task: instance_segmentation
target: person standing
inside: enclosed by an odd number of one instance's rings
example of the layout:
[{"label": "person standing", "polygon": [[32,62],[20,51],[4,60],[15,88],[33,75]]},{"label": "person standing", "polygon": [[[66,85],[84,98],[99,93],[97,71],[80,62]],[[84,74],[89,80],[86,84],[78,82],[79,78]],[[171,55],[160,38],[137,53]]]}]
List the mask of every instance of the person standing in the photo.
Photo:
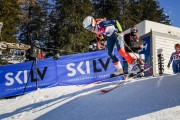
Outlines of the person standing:
[{"label": "person standing", "polygon": [[115,56],[114,51],[114,47],[116,44],[118,52],[118,53],[126,59],[126,60],[130,65],[131,69],[131,73],[136,73],[140,71],[139,67],[131,56],[125,51],[124,46],[123,32],[120,23],[116,20],[101,20],[97,21],[91,16],[87,16],[83,21],[83,27],[88,30],[89,30],[97,35],[96,36],[100,38],[104,36],[107,37],[107,51],[109,56],[112,60],[114,65],[116,68],[116,69],[113,74],[114,75],[119,75],[124,73],[123,70],[122,66],[118,58]]},{"label": "person standing", "polygon": [[173,72],[174,74],[179,73],[180,73],[180,44],[178,43],[174,45],[175,50],[176,51],[172,53],[169,61],[167,67],[170,68],[170,65],[172,61],[172,66]]},{"label": "person standing", "polygon": [[[133,59],[139,63],[141,71],[142,70],[144,69],[144,63],[140,57],[139,52],[143,47],[143,42],[144,41],[140,40],[140,38],[138,34],[138,28],[136,26],[132,26],[134,27],[131,27],[130,31],[131,32],[124,35],[125,47],[125,51],[129,53]],[[129,68],[128,71],[129,73]]]}]

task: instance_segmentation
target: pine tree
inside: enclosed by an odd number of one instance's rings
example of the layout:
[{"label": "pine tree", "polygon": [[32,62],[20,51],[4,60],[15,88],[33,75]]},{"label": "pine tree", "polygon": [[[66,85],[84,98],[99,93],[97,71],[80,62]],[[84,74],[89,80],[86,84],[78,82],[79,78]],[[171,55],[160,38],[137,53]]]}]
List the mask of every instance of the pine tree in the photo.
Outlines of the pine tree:
[{"label": "pine tree", "polygon": [[120,20],[120,16],[121,18],[120,13],[121,9],[120,8],[121,4],[120,6],[120,0],[93,0],[94,9],[95,13],[95,16],[98,18],[102,18],[113,19]]},{"label": "pine tree", "polygon": [[92,0],[92,2],[94,9],[94,13],[96,14],[93,16],[99,18],[103,18],[107,17],[105,13],[105,0]]},{"label": "pine tree", "polygon": [[37,1],[31,0],[31,2],[25,2],[22,6],[22,7],[24,11],[22,12],[24,13],[22,17],[22,23],[20,27],[20,31],[19,40],[22,42],[29,44],[34,40],[48,41],[49,37],[48,13],[48,11],[50,7],[50,5],[47,0],[35,0]]},{"label": "pine tree", "polygon": [[51,34],[52,38],[55,38],[55,40],[58,44],[58,46],[59,48],[65,50],[70,52],[68,53],[79,52],[83,52],[87,51],[89,41],[92,40],[93,36],[94,35],[90,32],[84,29],[82,23],[84,18],[89,15],[92,15],[92,8],[93,8],[91,3],[90,0],[56,0],[56,4],[55,17],[56,15],[55,26],[52,28],[55,30],[53,30],[55,34]]},{"label": "pine tree", "polygon": [[170,25],[171,23],[168,15],[164,14],[164,10],[165,9],[161,8],[160,9],[159,2],[155,0],[141,0],[140,6],[141,4],[143,11],[141,17],[144,21],[145,19],[150,20],[155,22],[159,22],[161,23]]},{"label": "pine tree", "polygon": [[20,19],[19,18],[19,14],[21,10],[20,7],[19,2],[18,4],[17,0],[0,0],[0,22],[3,22],[2,33],[1,32],[2,36],[2,40],[4,41],[11,42],[17,42],[16,36],[17,32],[17,30],[19,23]]},{"label": "pine tree", "polygon": [[121,18],[121,19],[123,22],[123,28],[126,29],[127,29],[140,22],[144,20],[148,20],[161,23],[170,25],[171,23],[171,21],[168,15],[164,14],[164,9],[159,7],[159,2],[155,0],[123,0],[123,14]]}]

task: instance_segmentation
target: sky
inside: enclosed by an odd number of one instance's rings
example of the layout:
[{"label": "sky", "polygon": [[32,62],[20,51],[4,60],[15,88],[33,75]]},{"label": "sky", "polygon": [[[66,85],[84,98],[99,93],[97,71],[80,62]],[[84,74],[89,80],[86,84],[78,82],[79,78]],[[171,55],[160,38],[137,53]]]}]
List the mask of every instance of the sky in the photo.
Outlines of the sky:
[{"label": "sky", "polygon": [[117,88],[112,91],[108,93],[100,93],[99,89],[111,87],[113,83],[91,84],[83,86],[60,86],[49,88],[39,89],[33,92],[20,96],[13,98],[0,100],[0,120],[128,120],[180,120],[180,78],[180,74],[176,75],[171,75],[152,77],[147,78],[137,79]]},{"label": "sky", "polygon": [[161,8],[164,8],[164,13],[165,13],[170,16],[170,18],[172,21],[172,26],[179,27],[180,29],[180,12],[179,14],[180,10],[180,0],[158,0]]}]

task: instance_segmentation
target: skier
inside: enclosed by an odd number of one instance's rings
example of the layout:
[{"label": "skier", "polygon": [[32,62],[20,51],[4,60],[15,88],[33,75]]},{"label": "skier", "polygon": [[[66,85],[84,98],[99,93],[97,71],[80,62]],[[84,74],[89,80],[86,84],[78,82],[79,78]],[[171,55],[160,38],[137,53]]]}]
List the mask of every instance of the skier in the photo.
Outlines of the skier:
[{"label": "skier", "polygon": [[[144,63],[142,59],[140,58],[139,51],[140,50],[143,48],[143,42],[144,41],[140,40],[140,38],[138,34],[138,30],[136,26],[132,26],[134,27],[131,27],[130,31],[131,32],[124,35],[124,40],[126,45],[125,46],[125,51],[129,53],[133,59],[139,63],[140,65],[140,69],[143,70],[144,68]],[[129,73],[129,68],[128,71]]]},{"label": "skier", "polygon": [[124,73],[123,70],[122,66],[120,62],[116,56],[115,57],[114,51],[114,47],[116,43],[117,49],[118,51],[121,56],[123,56],[130,65],[131,69],[131,73],[136,73],[140,71],[139,67],[138,66],[135,62],[133,58],[125,51],[124,47],[123,32],[120,23],[116,20],[96,20],[91,16],[87,16],[83,21],[83,27],[86,29],[91,31],[96,34],[99,38],[103,37],[103,35],[107,37],[107,48],[108,54],[112,60],[114,65],[116,68],[116,69],[113,74],[114,76],[119,75]]},{"label": "skier", "polygon": [[173,72],[174,74],[179,73],[180,73],[180,45],[178,42],[177,45],[176,43],[174,47],[176,51],[172,53],[170,59],[168,63],[168,66],[167,67],[169,68],[172,61],[173,61],[172,66]]}]

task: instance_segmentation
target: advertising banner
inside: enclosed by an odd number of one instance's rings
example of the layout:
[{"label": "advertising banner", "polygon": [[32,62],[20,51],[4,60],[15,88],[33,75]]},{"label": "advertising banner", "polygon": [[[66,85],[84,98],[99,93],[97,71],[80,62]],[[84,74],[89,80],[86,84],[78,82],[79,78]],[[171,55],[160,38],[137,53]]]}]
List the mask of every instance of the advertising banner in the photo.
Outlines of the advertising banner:
[{"label": "advertising banner", "polygon": [[[101,50],[103,51],[92,52],[70,56],[65,56],[61,57],[59,61],[57,61],[57,69],[59,70],[58,73],[59,83],[60,85],[79,84],[87,84],[91,82],[93,82],[106,78],[108,78],[110,74],[112,74],[115,69],[115,68],[111,60],[108,56],[106,50]],[[120,60],[122,65],[123,65],[122,58],[116,51],[118,50],[115,50],[116,57],[117,56]]]},{"label": "advertising banner", "polygon": [[[36,77],[35,62],[33,65],[33,62],[24,62],[26,63],[14,64],[3,66],[0,67],[0,97],[10,96],[22,94],[25,92],[36,90]],[[38,67],[37,71],[38,81],[38,88],[52,87],[53,86],[58,85],[57,73],[56,68],[56,63],[53,61],[55,60],[46,59],[48,60],[38,60]]]},{"label": "advertising banner", "polygon": [[[151,66],[152,66],[152,62],[150,61],[152,61],[151,54],[152,56],[151,51],[151,41],[150,36],[148,36],[144,38],[141,39],[144,41],[143,46],[143,48],[140,52],[140,54],[144,54],[144,58],[145,68],[147,68]],[[145,72],[145,76],[149,76],[152,75],[151,72],[147,71]]]},{"label": "advertising banner", "polygon": [[[100,51],[77,54],[72,55],[62,56],[57,60],[51,59],[37,60],[37,65],[35,61],[31,61],[17,64],[13,64],[4,66],[0,66],[0,98],[5,97],[11,96],[20,95],[24,93],[36,90],[37,86],[39,88],[44,88],[51,87],[59,85],[77,85],[86,84],[94,82],[108,78],[111,73],[115,70],[115,68],[111,60],[108,56],[106,50],[102,50]],[[115,49],[115,53],[123,65],[122,58]],[[116,80],[125,79],[122,77],[117,77],[119,78],[115,78],[111,79],[112,81]],[[36,75],[37,75],[38,81],[37,83]]]}]

